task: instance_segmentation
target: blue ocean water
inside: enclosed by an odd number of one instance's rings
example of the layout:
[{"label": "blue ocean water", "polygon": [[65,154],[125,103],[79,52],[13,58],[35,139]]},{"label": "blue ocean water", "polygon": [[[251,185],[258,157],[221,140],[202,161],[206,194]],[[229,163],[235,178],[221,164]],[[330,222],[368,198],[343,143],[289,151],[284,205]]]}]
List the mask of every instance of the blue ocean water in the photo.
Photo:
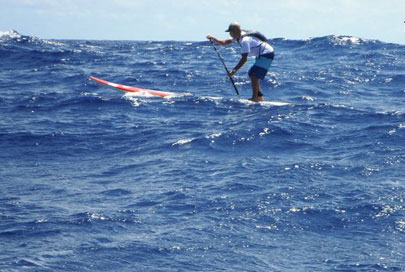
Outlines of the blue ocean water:
[{"label": "blue ocean water", "polygon": [[[0,271],[405,271],[405,46],[347,36],[328,36],[303,40],[271,39],[277,53],[270,72],[262,84],[265,99],[292,102],[288,107],[249,103],[237,97],[210,42],[45,40],[8,31],[0,36]],[[176,92],[180,95],[165,99],[124,93],[90,81],[89,75],[128,85]],[[250,98],[251,92],[247,71],[254,59],[250,61],[235,77],[242,98]],[[230,68],[240,59],[237,45],[218,48]]]}]

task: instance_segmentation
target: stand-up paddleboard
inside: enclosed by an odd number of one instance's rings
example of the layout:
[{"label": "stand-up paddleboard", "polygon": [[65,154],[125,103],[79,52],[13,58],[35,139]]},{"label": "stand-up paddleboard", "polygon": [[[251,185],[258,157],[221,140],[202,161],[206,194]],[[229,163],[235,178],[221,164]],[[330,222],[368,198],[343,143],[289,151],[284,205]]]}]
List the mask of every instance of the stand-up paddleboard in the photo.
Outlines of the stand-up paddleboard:
[{"label": "stand-up paddleboard", "polygon": [[270,105],[271,106],[282,106],[293,105],[289,102],[279,101],[264,101],[256,102],[246,99],[239,99],[239,100],[241,103],[250,104]]},{"label": "stand-up paddleboard", "polygon": [[92,76],[88,77],[95,81],[113,88],[119,89],[128,92],[137,92],[150,94],[155,96],[164,97],[171,96],[175,95],[175,93],[159,91],[155,90],[147,89],[119,84],[111,82]]},{"label": "stand-up paddleboard", "polygon": [[[147,89],[131,86],[110,82],[93,76],[88,77],[97,82],[113,88],[121,90],[132,93],[142,93],[149,94],[154,96],[163,97],[175,96],[176,94],[177,93]],[[292,104],[288,102],[276,101],[270,101],[254,102],[247,99],[237,99],[237,101],[238,101],[245,104],[257,104],[275,106],[283,106],[290,105]],[[222,97],[209,97],[207,98],[216,99],[225,99]]]}]

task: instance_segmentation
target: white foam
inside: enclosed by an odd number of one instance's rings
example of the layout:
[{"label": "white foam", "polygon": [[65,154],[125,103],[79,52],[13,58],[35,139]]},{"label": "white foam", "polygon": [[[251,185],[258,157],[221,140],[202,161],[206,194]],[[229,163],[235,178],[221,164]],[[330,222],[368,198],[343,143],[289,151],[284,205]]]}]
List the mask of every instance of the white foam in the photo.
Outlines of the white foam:
[{"label": "white foam", "polygon": [[264,128],[262,132],[258,133],[260,134],[258,135],[262,137],[270,133],[272,131],[268,128]]},{"label": "white foam", "polygon": [[332,39],[335,44],[340,45],[352,44],[357,45],[364,41],[363,40],[357,37],[351,36],[333,36]]},{"label": "white foam", "polygon": [[138,92],[128,92],[123,95],[128,98],[141,97],[157,97],[153,95],[148,92],[140,91]]},{"label": "white foam", "polygon": [[215,138],[217,138],[221,136],[223,134],[219,132],[217,133],[215,133],[205,136],[205,138],[209,139],[211,143],[214,143],[215,142]]},{"label": "white foam", "polygon": [[123,96],[130,101],[131,101],[132,105],[135,107],[137,107],[141,105],[141,102],[143,102],[141,98],[133,96],[125,95]]},{"label": "white foam", "polygon": [[187,139],[183,139],[179,140],[176,142],[171,145],[173,146],[180,145],[184,145],[193,141],[194,140],[196,139],[194,138],[189,138]]},{"label": "white foam", "polygon": [[305,100],[310,101],[314,101],[315,99],[313,97],[309,96],[302,96],[302,99]]},{"label": "white foam", "polygon": [[49,45],[58,46],[63,46],[66,44],[57,41],[51,40],[42,40],[42,43]]},{"label": "white foam", "polygon": [[211,139],[213,139],[221,136],[223,134],[219,132],[218,133],[214,133],[206,136],[206,138]]},{"label": "white foam", "polygon": [[9,30],[7,31],[0,31],[0,38],[2,39],[9,38],[13,39],[11,38],[20,38],[22,37],[17,31],[13,30]]}]

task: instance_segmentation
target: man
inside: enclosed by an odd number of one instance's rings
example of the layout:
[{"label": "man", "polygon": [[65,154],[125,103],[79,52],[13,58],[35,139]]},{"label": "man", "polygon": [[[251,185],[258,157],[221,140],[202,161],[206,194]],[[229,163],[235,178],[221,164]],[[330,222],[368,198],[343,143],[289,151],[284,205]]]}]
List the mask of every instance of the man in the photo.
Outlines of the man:
[{"label": "man", "polygon": [[259,79],[263,80],[269,69],[274,58],[274,49],[267,41],[263,41],[255,35],[251,33],[242,30],[238,22],[231,23],[226,31],[230,33],[230,36],[234,39],[223,40],[219,40],[209,34],[206,38],[218,45],[227,45],[237,41],[241,48],[241,52],[242,56],[240,60],[233,70],[228,73],[231,78],[245,63],[249,54],[255,56],[256,56],[256,61],[250,69],[248,73],[251,81],[253,94],[251,100],[256,102],[263,101],[263,95],[260,88]]}]

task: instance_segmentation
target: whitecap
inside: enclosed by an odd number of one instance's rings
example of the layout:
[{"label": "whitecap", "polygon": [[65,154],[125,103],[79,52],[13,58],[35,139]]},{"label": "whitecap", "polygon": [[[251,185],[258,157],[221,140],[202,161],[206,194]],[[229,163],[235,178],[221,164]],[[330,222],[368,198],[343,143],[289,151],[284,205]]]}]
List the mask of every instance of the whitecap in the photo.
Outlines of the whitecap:
[{"label": "whitecap", "polygon": [[124,94],[125,97],[131,100],[131,98],[142,97],[157,97],[153,95],[148,92],[140,91],[138,92],[134,92],[130,93],[130,92]]},{"label": "whitecap", "polygon": [[392,135],[396,133],[396,129],[394,129],[396,128],[392,129],[387,133],[390,135]]},{"label": "whitecap", "polygon": [[314,101],[315,99],[313,97],[309,96],[302,96],[302,99],[305,100],[310,101]]},{"label": "whitecap", "polygon": [[211,139],[213,139],[221,136],[223,134],[219,132],[220,133],[214,133],[207,136],[206,137],[206,138]]},{"label": "whitecap", "polygon": [[217,138],[221,136],[223,134],[219,132],[218,133],[214,133],[206,136],[204,137],[211,140],[211,143],[214,143],[215,142],[215,138]]},{"label": "whitecap", "polygon": [[97,220],[106,220],[106,219],[103,215],[99,214],[93,213],[90,215],[90,219]]},{"label": "whitecap", "polygon": [[270,133],[272,131],[268,128],[264,128],[262,132],[259,133],[259,137],[260,135],[261,137],[266,135]]},{"label": "whitecap", "polygon": [[16,38],[21,38],[22,36],[17,31],[13,30],[8,30],[10,31],[0,31],[0,39],[11,38],[11,39]]},{"label": "whitecap", "polygon": [[396,222],[397,224],[397,230],[401,232],[404,232],[405,234],[405,220],[400,220]]},{"label": "whitecap", "polygon": [[274,230],[278,230],[277,226],[275,225],[256,225],[256,228],[259,229]]},{"label": "whitecap", "polygon": [[187,139],[183,139],[179,140],[171,145],[173,146],[180,145],[184,145],[189,143],[193,141],[194,140],[196,139],[194,138],[189,138]]},{"label": "whitecap", "polygon": [[331,38],[335,45],[341,45],[352,44],[357,45],[364,41],[363,40],[357,37],[351,36],[332,36],[332,38]]}]

